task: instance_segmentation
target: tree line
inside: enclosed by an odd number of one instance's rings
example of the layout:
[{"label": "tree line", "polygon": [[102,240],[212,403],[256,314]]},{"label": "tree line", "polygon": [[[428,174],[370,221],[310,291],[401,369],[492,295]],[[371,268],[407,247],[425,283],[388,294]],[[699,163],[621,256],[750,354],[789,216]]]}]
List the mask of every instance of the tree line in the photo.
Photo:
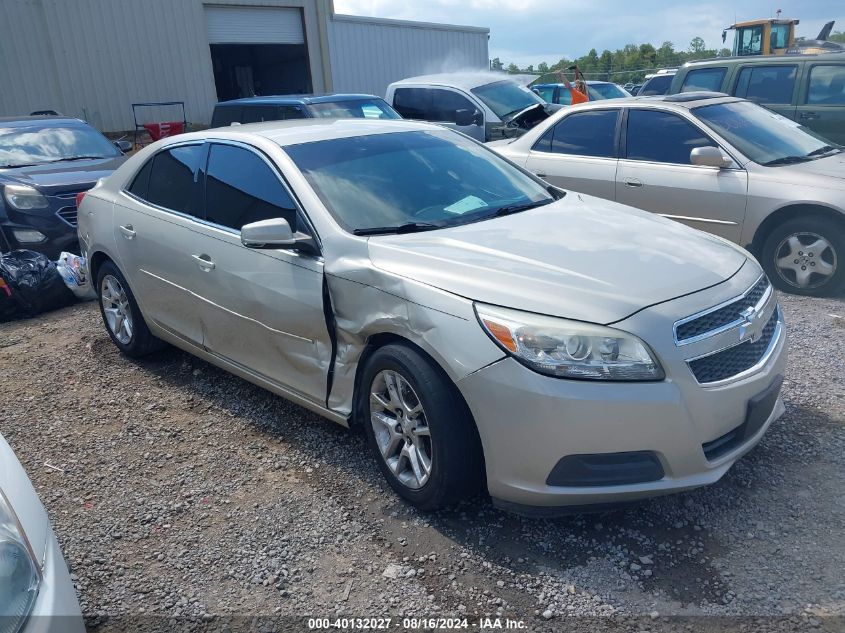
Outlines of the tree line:
[{"label": "tree line", "polygon": [[[658,49],[651,44],[628,44],[616,51],[604,50],[599,54],[594,47],[587,54],[572,60],[564,58],[551,65],[544,61],[536,66],[532,65],[522,68],[513,63],[507,64],[497,57],[490,61],[491,70],[505,71],[511,74],[525,73],[541,75],[563,70],[571,80],[573,74],[566,70],[573,65],[577,65],[587,79],[611,81],[619,84],[632,83],[641,83],[647,74],[661,68],[679,67],[688,61],[731,55],[729,48],[707,48],[704,39],[694,36],[686,50],[676,50],[672,41],[664,41]],[[845,33],[836,31],[828,38],[833,41],[845,41]]]}]

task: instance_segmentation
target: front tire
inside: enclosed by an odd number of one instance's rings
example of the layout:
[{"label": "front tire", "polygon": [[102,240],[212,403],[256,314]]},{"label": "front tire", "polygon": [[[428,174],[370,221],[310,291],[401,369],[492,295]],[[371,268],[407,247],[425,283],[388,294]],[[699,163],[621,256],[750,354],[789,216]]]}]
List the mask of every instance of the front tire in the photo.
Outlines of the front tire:
[{"label": "front tire", "polygon": [[791,218],[777,227],[766,237],[761,254],[761,262],[773,284],[782,291],[810,296],[827,296],[845,288],[845,223],[816,216]]},{"label": "front tire", "polygon": [[149,331],[133,294],[126,279],[112,262],[105,262],[98,268],[97,277],[98,302],[105,327],[114,344],[126,355],[135,358],[147,355],[164,347],[165,343],[156,337]]},{"label": "front tire", "polygon": [[476,429],[468,408],[453,383],[431,361],[409,345],[389,344],[375,351],[366,363],[360,385],[359,404],[368,441],[383,474],[392,488],[402,497],[421,510],[430,511],[441,509],[476,494],[482,486],[484,469],[482,452]]}]

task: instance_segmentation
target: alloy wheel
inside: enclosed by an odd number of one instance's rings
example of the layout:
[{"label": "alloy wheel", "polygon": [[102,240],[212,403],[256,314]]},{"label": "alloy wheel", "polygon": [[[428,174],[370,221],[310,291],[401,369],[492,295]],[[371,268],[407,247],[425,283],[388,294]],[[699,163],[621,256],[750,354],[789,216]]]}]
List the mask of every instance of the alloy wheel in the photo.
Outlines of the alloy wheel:
[{"label": "alloy wheel", "polygon": [[814,289],[824,284],[835,274],[837,267],[837,254],[831,242],[822,236],[812,232],[800,232],[787,237],[780,243],[775,251],[775,261],[777,272],[782,279],[792,286],[804,289]]},{"label": "alloy wheel", "polygon": [[130,305],[126,292],[118,279],[112,275],[106,275],[103,279],[101,286],[101,300],[106,322],[111,332],[120,343],[127,345],[131,342],[133,334],[133,325]]},{"label": "alloy wheel", "polygon": [[398,372],[391,370],[382,370],[374,377],[370,390],[370,420],[381,455],[390,470],[402,484],[412,489],[422,488],[428,481],[432,473],[433,454],[430,431],[421,401],[408,381]]}]

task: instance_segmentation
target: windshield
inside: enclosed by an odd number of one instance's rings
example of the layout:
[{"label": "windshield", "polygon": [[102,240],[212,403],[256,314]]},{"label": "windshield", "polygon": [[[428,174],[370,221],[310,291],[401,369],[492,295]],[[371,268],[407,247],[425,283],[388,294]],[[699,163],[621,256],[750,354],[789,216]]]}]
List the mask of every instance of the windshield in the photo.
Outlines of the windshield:
[{"label": "windshield", "polygon": [[344,101],[316,103],[309,105],[310,110],[315,118],[357,118],[380,119],[401,119],[400,115],[394,110],[382,99],[353,99]]},{"label": "windshield", "polygon": [[472,89],[471,92],[475,95],[501,119],[509,115],[517,113],[532,105],[546,103],[540,97],[530,90],[517,84],[511,80],[503,80]]},{"label": "windshield", "polygon": [[781,164],[811,160],[838,149],[808,129],[793,121],[753,103],[743,101],[698,107],[692,110],[693,114],[723,137],[753,161],[762,164]]},{"label": "windshield", "polygon": [[85,125],[61,127],[41,127],[37,126],[0,128],[0,168],[7,168],[42,164],[83,157],[104,158],[121,155],[116,147],[99,132]]},{"label": "windshield", "polygon": [[628,92],[616,85],[611,83],[600,83],[596,84],[588,84],[589,91],[592,93],[596,93],[603,99],[610,99],[621,98],[631,96]]},{"label": "windshield", "polygon": [[490,151],[460,134],[446,130],[433,132],[418,131],[349,137],[288,146],[284,148],[336,220],[347,230],[354,232],[383,227],[437,228],[485,219],[507,212],[554,201],[545,187]]}]

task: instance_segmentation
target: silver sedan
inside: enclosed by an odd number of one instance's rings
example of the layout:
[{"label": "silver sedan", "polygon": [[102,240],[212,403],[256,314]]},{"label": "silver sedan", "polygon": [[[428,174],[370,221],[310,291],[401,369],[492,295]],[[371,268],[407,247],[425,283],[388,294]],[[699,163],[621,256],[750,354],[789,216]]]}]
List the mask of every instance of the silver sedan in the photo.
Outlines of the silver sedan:
[{"label": "silver sedan", "polygon": [[363,427],[383,474],[398,493],[421,509],[438,509],[486,488],[498,504],[518,511],[640,498],[716,482],[784,410],[778,395],[786,360],[786,334],[774,290],[757,263],[734,244],[653,215],[552,187],[463,135],[424,122],[341,120],[255,124],[183,135],[148,146],[83,198],[79,213],[79,237],[91,264],[107,334],[124,354],[138,357],[171,343],[342,424]]},{"label": "silver sedan", "polygon": [[715,93],[683,93],[678,95],[601,101],[576,106],[546,120],[517,140],[490,143],[495,150],[555,185],[647,210],[726,238],[749,249],[758,258],[776,287],[798,294],[829,295],[845,289],[845,152],[797,123],[750,102]]}]

